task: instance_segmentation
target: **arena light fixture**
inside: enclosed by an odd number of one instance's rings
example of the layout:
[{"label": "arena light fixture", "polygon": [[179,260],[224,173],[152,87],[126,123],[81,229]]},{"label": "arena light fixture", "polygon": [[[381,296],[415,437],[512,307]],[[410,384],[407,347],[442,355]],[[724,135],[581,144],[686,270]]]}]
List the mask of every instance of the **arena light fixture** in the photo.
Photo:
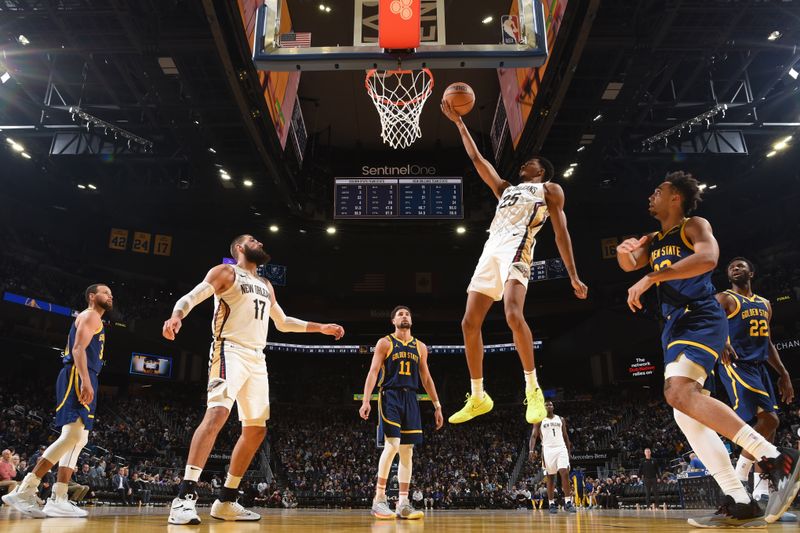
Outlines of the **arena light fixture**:
[{"label": "arena light fixture", "polygon": [[461,234],[467,233],[466,232],[466,228],[463,226],[458,226],[456,229],[456,233]]},{"label": "arena light fixture", "polygon": [[777,142],[772,146],[773,150],[778,151],[784,150],[784,149],[788,147],[788,144],[791,139],[791,137],[787,137]]},{"label": "arena light fixture", "polygon": [[704,183],[700,183],[698,187],[700,191],[704,191],[708,186],[708,185]]},{"label": "arena light fixture", "polygon": [[78,184],[77,187],[80,189],[86,189],[86,186],[82,184]]},{"label": "arena light fixture", "polygon": [[94,185],[90,183],[86,186],[90,189],[93,190],[97,190],[97,187]]},{"label": "arena light fixture", "polygon": [[331,235],[336,233],[337,231],[336,227],[332,226],[328,226],[330,227],[327,227],[326,232]]},{"label": "arena light fixture", "polygon": [[581,146],[575,151],[580,152],[584,151],[586,147],[585,146]]},{"label": "arena light fixture", "polygon": [[717,188],[717,187],[716,183],[715,185],[712,185],[708,187],[709,190],[713,190]]},{"label": "arena light fixture", "polygon": [[209,152],[213,154],[216,154],[217,153],[215,149],[213,147],[209,147],[208,149],[208,153]]},{"label": "arena light fixture", "polygon": [[275,233],[276,233],[279,231],[279,227],[278,226],[273,224],[274,225],[270,225],[269,228],[270,232]]},{"label": "arena light fixture", "polygon": [[777,153],[777,151],[773,150],[769,152],[766,155],[767,158],[770,158],[776,155]]},{"label": "arena light fixture", "polygon": [[775,30],[770,33],[767,38],[770,41],[775,41],[779,39],[782,35],[781,31]]},{"label": "arena light fixture", "polygon": [[20,35],[17,37],[17,41],[24,46],[26,46],[31,43],[30,42],[29,39],[25,36],[24,35]]},{"label": "arena light fixture", "polygon": [[796,80],[800,74],[799,72],[792,67],[789,71],[788,73],[792,78]]},{"label": "arena light fixture", "polygon": [[603,116],[602,114],[598,114],[593,118],[593,122],[597,122],[603,118]]},{"label": "arena light fixture", "polygon": [[31,156],[27,153],[23,151],[20,155],[24,158],[29,159],[31,159]]},{"label": "arena light fixture", "polygon": [[26,149],[20,144],[16,143],[12,143],[11,146],[12,149],[17,152],[22,152]]},{"label": "arena light fixture", "polygon": [[576,161],[575,163],[571,163],[569,166],[572,168],[573,168],[578,166],[578,164]]},{"label": "arena light fixture", "polygon": [[253,185],[253,181],[249,179],[245,179],[244,181],[243,179],[243,185],[246,187],[252,187]]},{"label": "arena light fixture", "polygon": [[6,139],[8,143],[12,145],[16,144],[16,141],[13,139],[9,137],[6,138]]},{"label": "arena light fixture", "polygon": [[68,109],[73,121],[81,121],[81,123],[85,123],[85,127],[88,133],[95,132],[103,131],[107,135],[112,135],[115,141],[128,142],[129,146],[136,144],[143,148],[145,153],[150,152],[153,148],[153,142],[128,131],[88,113],[78,106],[73,106]]},{"label": "arena light fixture", "polygon": [[1,81],[4,85],[11,77],[11,74],[7,71],[6,71],[2,73],[4,74],[0,74],[0,83]]},{"label": "arena light fixture", "polygon": [[494,19],[493,20],[493,16],[490,15],[481,20],[483,24],[487,24],[491,23]]}]

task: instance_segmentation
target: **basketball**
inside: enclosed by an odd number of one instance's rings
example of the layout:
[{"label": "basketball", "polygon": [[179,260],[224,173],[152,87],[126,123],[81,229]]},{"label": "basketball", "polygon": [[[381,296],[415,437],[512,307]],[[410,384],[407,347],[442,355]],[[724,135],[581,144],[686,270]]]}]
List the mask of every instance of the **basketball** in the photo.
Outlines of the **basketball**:
[{"label": "basketball", "polygon": [[448,86],[445,90],[443,96],[443,100],[447,101],[455,112],[462,116],[470,112],[474,105],[475,99],[475,95],[472,88],[464,82],[457,82]]}]

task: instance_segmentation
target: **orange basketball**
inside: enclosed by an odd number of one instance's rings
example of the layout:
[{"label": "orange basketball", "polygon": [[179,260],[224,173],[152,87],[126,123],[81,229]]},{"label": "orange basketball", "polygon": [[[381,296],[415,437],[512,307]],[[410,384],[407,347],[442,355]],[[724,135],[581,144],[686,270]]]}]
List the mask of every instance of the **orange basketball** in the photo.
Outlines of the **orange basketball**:
[{"label": "orange basketball", "polygon": [[475,101],[475,96],[471,87],[465,83],[461,82],[457,82],[448,86],[445,90],[443,96],[443,100],[447,101],[453,110],[458,114],[462,116],[466,114],[473,108]]}]

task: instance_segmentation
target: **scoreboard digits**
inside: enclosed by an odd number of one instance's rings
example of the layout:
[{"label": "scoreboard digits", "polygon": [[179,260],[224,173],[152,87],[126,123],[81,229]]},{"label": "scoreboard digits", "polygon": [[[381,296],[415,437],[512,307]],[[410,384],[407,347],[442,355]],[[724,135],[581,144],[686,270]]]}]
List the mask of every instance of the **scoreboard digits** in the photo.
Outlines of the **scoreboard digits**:
[{"label": "scoreboard digits", "polygon": [[335,178],[335,203],[334,218],[341,219],[374,218],[402,218],[406,219],[425,218],[446,218],[463,219],[462,189],[463,191],[462,177],[426,178],[412,178]]}]

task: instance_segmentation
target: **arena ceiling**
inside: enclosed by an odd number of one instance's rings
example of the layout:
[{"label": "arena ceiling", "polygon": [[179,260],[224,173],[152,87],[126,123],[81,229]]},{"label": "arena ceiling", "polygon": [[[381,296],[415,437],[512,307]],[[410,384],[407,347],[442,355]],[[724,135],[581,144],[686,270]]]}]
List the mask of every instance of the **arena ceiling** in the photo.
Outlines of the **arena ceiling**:
[{"label": "arena ceiling", "polygon": [[[299,92],[309,130],[309,149],[302,169],[282,152],[258,94],[235,6],[221,0],[146,0],[134,3],[121,0],[7,0],[0,5],[3,70],[10,76],[0,87],[0,128],[32,157],[23,161],[7,142],[0,155],[10,172],[29,178],[9,185],[27,194],[56,195],[49,203],[81,205],[92,201],[107,212],[136,208],[155,216],[168,211],[177,220],[185,220],[201,207],[213,207],[233,223],[264,223],[267,213],[323,223],[331,218],[331,179],[341,162],[376,156],[374,109],[361,93],[327,90],[321,74],[304,74]],[[624,202],[667,169],[686,165],[714,184],[764,171],[784,154],[767,159],[774,143],[796,132],[800,123],[800,50],[800,9],[788,2],[571,0],[560,53],[516,151],[497,163],[507,173],[527,154],[540,151],[555,161],[559,174],[577,162],[573,175],[563,180],[573,197],[592,199],[601,191],[614,191],[616,201]],[[496,74],[485,71],[462,74],[479,93],[478,110],[467,119],[480,145],[489,147],[488,132],[499,89]],[[453,128],[443,122],[433,101],[423,119],[433,133],[425,135],[419,150],[454,159],[469,170]],[[105,134],[101,126],[86,133],[85,121],[69,112],[74,107],[154,144],[149,152]],[[468,189],[467,209],[486,217],[486,193],[480,188]],[[706,124],[705,119],[689,128],[686,122],[724,104],[728,108]],[[101,139],[108,153],[90,154],[91,139],[80,145],[78,134]],[[681,124],[672,134],[649,145],[642,141]],[[314,2],[293,2],[299,14]],[[221,179],[220,168],[232,175],[230,182]],[[342,80],[360,73],[335,73]],[[459,75],[447,71],[445,81]]]}]

